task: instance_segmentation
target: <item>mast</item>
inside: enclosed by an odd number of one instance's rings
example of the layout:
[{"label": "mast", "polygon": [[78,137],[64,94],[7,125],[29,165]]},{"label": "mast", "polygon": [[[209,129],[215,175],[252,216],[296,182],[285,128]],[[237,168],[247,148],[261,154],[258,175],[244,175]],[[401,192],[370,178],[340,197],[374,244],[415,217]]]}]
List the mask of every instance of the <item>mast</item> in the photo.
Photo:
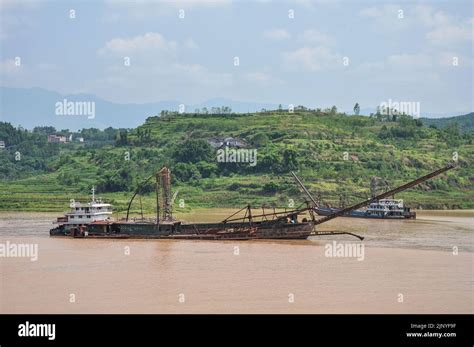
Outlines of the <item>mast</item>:
[{"label": "mast", "polygon": [[156,175],[156,204],[157,224],[159,224],[160,220],[160,197],[159,199],[160,193],[160,179],[159,172],[157,172]]},{"label": "mast", "polygon": [[297,176],[295,173],[296,172],[291,171],[291,173],[293,176],[295,180],[300,187],[310,199],[311,201],[314,205],[314,207],[319,208],[319,204],[316,201],[312,196],[308,190]]},{"label": "mast", "polygon": [[156,187],[157,209],[157,221],[167,221],[172,220],[172,207],[171,198],[172,200],[171,191],[171,172],[165,165],[160,171],[156,173]]}]

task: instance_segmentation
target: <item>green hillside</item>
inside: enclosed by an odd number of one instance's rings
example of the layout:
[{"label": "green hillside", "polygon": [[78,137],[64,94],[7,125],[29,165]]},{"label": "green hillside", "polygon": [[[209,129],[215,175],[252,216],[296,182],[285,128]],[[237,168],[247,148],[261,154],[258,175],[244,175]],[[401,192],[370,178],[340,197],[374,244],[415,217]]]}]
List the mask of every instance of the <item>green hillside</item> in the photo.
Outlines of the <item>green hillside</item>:
[{"label": "green hillside", "polygon": [[420,118],[424,125],[430,126],[434,126],[438,128],[445,128],[451,126],[458,127],[459,130],[464,133],[473,132],[474,130],[474,112],[471,113],[454,117],[440,118]]},{"label": "green hillside", "polygon": [[[101,196],[114,204],[117,210],[123,211],[129,198],[138,185],[163,165],[169,165],[173,174],[173,191],[179,190],[175,204],[176,210],[185,210],[196,207],[240,207],[245,204],[287,207],[294,201],[295,207],[304,202],[304,196],[298,190],[289,174],[290,170],[296,170],[310,190],[325,203],[337,205],[342,194],[349,204],[368,197],[371,177],[376,176],[388,182],[384,188],[392,187],[441,167],[453,159],[453,153],[457,152],[460,167],[399,195],[411,207],[436,208],[474,208],[473,172],[474,148],[471,134],[460,134],[456,128],[437,129],[423,126],[421,122],[404,115],[390,121],[375,117],[349,116],[332,112],[312,111],[301,109],[291,113],[285,110],[247,114],[164,114],[160,117],[151,117],[139,128],[127,130],[107,129],[103,131],[88,129],[81,131],[85,141],[59,144],[47,143],[46,138],[54,129],[37,128],[32,132],[14,128],[5,123],[0,123],[0,140],[6,140],[7,148],[0,151],[0,206],[0,210],[64,211],[71,199],[86,200],[92,185],[96,186]],[[210,146],[208,139],[230,137],[246,140],[248,148],[257,150],[256,164],[218,162],[216,149]],[[143,186],[141,202],[145,212],[154,213],[153,184]],[[140,209],[140,199],[136,199],[132,209],[136,212]],[[15,160],[16,153],[21,152],[21,160]]]}]

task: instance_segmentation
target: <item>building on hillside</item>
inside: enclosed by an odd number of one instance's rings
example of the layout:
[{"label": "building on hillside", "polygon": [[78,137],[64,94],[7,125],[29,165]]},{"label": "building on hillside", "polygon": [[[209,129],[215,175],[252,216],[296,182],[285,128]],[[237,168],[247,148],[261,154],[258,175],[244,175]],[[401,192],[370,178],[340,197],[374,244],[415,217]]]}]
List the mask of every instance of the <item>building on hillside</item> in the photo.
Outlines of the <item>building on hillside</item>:
[{"label": "building on hillside", "polygon": [[0,141],[0,149],[5,149],[6,145],[5,147],[5,142],[4,141]]},{"label": "building on hillside", "polygon": [[48,142],[53,143],[65,143],[67,140],[66,136],[58,135],[50,134],[52,135],[48,135]]},{"label": "building on hillside", "polygon": [[208,142],[211,146],[215,148],[219,148],[223,146],[223,144],[224,144],[222,139],[215,137],[210,139],[209,138]]},{"label": "building on hillside", "polygon": [[212,147],[217,148],[228,147],[239,148],[243,148],[248,146],[247,142],[243,140],[238,138],[230,137],[222,138],[214,137],[210,139],[209,138],[208,142]]}]

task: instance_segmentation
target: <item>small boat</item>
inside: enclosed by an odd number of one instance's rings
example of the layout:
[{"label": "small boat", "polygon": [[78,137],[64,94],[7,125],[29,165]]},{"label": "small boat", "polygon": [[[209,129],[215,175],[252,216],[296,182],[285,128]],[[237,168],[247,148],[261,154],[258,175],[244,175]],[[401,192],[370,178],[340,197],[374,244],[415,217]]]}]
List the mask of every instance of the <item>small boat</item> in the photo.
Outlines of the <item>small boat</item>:
[{"label": "small boat", "polygon": [[[343,215],[345,217],[365,218],[388,219],[416,219],[416,212],[412,212],[409,207],[405,207],[404,204],[403,199],[382,199],[372,203],[364,210],[355,210]],[[319,207],[314,209],[318,215],[327,216],[341,210],[340,208],[323,207]]]},{"label": "small boat", "polygon": [[93,223],[107,223],[112,221],[112,204],[104,203],[100,198],[96,200],[95,193],[95,187],[92,187],[92,198],[90,202],[86,203],[82,203],[72,200],[70,206],[70,211],[63,216],[57,218],[53,223],[59,225],[55,228],[51,229],[50,235],[62,235],[66,236],[69,235],[73,236],[83,234],[87,231],[87,227]]}]

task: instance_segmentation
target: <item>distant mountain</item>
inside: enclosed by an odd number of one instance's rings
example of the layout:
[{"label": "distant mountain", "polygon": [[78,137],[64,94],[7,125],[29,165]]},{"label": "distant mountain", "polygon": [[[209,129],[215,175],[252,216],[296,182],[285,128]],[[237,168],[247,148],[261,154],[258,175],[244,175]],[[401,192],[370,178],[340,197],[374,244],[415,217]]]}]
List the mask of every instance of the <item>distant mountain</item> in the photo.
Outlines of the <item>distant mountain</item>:
[{"label": "distant mountain", "polygon": [[461,132],[471,132],[474,128],[474,112],[463,115],[453,117],[443,118],[421,118],[422,123],[427,126],[434,125],[439,128],[443,128],[452,123],[457,123]]},{"label": "distant mountain", "polygon": [[[110,126],[114,127],[133,128],[143,123],[147,117],[158,115],[163,110],[171,110],[178,111],[181,102],[173,100],[139,104],[132,103],[124,104],[109,102],[91,94],[84,94],[64,95],[60,93],[39,88],[18,88],[0,87],[0,121],[10,122],[15,126],[19,125],[28,129],[38,126],[52,125],[58,129],[65,129],[76,130],[93,127],[103,129]],[[272,104],[237,101],[221,98],[217,98],[195,105],[185,105],[186,112],[192,112],[197,108],[207,107],[209,110],[213,107],[229,106],[235,112],[252,112],[259,111],[263,108],[270,109],[276,109],[278,105]],[[75,107],[74,111],[71,107],[68,113],[68,106]],[[57,102],[66,107],[58,106]],[[95,114],[88,112],[93,110]],[[87,102],[92,104],[81,104]]]}]

